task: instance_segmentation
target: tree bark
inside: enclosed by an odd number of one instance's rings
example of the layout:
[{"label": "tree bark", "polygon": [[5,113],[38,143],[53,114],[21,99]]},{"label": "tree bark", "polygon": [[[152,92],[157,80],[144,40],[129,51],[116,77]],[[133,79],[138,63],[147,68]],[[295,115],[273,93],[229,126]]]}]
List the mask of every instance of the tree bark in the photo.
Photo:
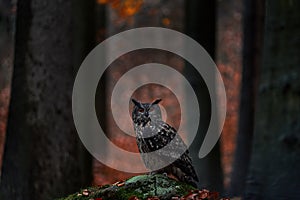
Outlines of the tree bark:
[{"label": "tree bark", "polygon": [[258,0],[244,0],[243,39],[243,65],[242,80],[240,104],[238,131],[236,144],[237,144],[235,152],[229,192],[231,196],[239,196],[243,194],[245,186],[245,182],[250,161],[254,123],[254,112],[255,102],[257,71],[261,62],[262,47],[263,25],[264,1]]},{"label": "tree bark", "polygon": [[12,11],[17,4],[8,0],[4,0],[0,2],[0,176],[1,178],[2,159],[3,155],[4,145],[6,130],[7,118],[9,102],[12,71],[13,66],[14,50],[14,45],[15,23],[15,12]]},{"label": "tree bark", "polygon": [[[196,93],[199,100],[201,113],[201,121],[198,133],[190,148],[191,154],[194,159],[193,161],[200,181],[200,187],[205,187],[211,190],[223,191],[223,174],[220,157],[220,146],[218,142],[208,156],[202,159],[198,158],[199,150],[205,136],[209,123],[210,115],[211,109],[210,111],[211,104],[207,87],[203,79],[198,73],[194,71],[193,67],[186,63],[185,73]],[[186,3],[186,33],[204,47],[213,59],[215,56],[216,11],[216,1],[206,0],[201,1],[197,0],[188,0]]]},{"label": "tree bark", "polygon": [[299,1],[279,1],[267,0],[266,9],[266,17],[263,56],[263,63],[260,72],[260,77],[256,111],[255,116],[254,141],[252,155],[249,172],[246,185],[246,190],[245,199],[298,199],[300,195],[300,183],[299,179],[300,173],[300,150],[299,146],[300,142],[300,138],[299,134],[300,130],[300,71],[299,65],[300,45],[299,34],[300,36],[299,11]]},{"label": "tree bark", "polygon": [[7,137],[4,154],[3,169],[0,191],[0,199],[52,199],[76,191],[90,179],[89,171],[85,171],[83,151],[73,123],[71,104],[71,95],[75,74],[73,64],[73,39],[72,20],[72,0],[23,0],[18,2],[16,33],[15,62],[13,75],[11,100],[8,120]]}]

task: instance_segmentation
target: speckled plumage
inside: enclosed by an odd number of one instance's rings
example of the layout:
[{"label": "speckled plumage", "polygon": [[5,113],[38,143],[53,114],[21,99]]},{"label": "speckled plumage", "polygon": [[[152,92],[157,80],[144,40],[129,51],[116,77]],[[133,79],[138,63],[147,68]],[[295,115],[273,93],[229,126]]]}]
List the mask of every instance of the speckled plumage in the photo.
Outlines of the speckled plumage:
[{"label": "speckled plumage", "polygon": [[[140,152],[145,165],[150,170],[159,173],[166,173],[175,176],[179,180],[190,184],[197,187],[198,178],[194,169],[191,158],[189,157],[189,153],[185,144],[175,129],[171,126],[163,121],[162,122],[161,112],[158,103],[162,100],[158,99],[152,103],[141,103],[133,99],[134,106],[132,116],[138,148]],[[166,166],[160,169],[160,166]]]}]

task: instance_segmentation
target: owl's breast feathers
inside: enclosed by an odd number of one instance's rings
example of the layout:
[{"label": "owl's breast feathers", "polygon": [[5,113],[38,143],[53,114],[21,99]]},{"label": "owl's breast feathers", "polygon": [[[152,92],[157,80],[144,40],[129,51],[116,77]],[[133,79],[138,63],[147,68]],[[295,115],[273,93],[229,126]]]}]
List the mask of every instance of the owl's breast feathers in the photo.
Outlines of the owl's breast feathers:
[{"label": "owl's breast feathers", "polygon": [[[137,136],[136,138],[138,144],[142,144],[140,149],[139,150],[144,153],[147,153],[155,151],[160,149],[164,147],[168,144],[173,140],[177,133],[175,129],[166,123],[162,121],[154,123],[152,122],[149,123],[145,126],[137,126],[135,127]],[[185,148],[185,144],[182,141],[178,141],[179,146],[184,145]],[[142,147],[147,145],[147,148]]]}]

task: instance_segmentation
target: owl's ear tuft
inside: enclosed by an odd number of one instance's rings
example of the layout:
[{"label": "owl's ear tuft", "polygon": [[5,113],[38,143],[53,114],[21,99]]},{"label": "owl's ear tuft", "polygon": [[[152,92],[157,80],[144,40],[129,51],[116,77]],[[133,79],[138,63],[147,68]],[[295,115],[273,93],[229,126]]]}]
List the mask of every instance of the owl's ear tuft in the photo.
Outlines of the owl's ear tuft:
[{"label": "owl's ear tuft", "polygon": [[136,106],[140,106],[140,102],[139,102],[136,100],[132,98],[131,100],[135,105]]},{"label": "owl's ear tuft", "polygon": [[157,104],[163,99],[157,99],[151,104],[153,105]]}]

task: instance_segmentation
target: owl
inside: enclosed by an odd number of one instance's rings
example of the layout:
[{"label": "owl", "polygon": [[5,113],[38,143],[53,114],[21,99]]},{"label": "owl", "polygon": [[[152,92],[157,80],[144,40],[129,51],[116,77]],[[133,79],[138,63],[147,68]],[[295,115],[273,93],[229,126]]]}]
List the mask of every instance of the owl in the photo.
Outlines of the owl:
[{"label": "owl", "polygon": [[138,148],[145,166],[153,173],[166,173],[176,178],[180,181],[190,184],[197,187],[198,178],[194,168],[186,146],[182,139],[174,128],[162,120],[161,110],[158,104],[162,99],[158,99],[151,103],[142,103],[132,98],[134,105],[132,113],[132,117]]}]

